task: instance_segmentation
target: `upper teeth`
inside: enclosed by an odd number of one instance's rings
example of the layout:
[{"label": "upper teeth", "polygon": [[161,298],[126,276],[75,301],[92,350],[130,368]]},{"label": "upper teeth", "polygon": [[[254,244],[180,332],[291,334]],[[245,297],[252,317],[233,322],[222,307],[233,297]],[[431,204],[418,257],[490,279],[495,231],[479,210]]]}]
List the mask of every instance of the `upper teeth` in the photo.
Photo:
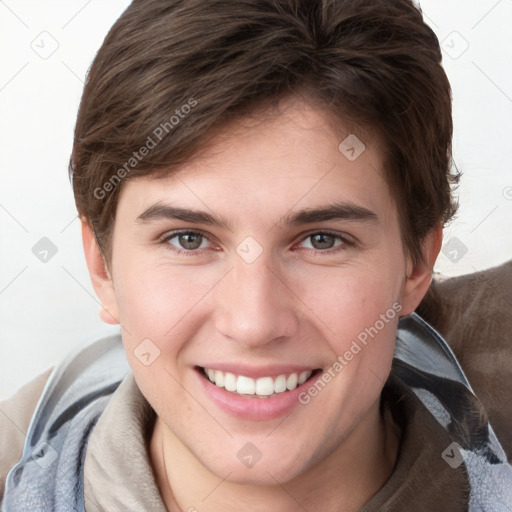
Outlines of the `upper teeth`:
[{"label": "upper teeth", "polygon": [[287,375],[283,374],[276,377],[263,377],[256,379],[241,375],[238,376],[232,373],[223,371],[204,368],[204,372],[212,383],[219,387],[224,388],[228,391],[235,392],[239,394],[250,395],[267,396],[293,390],[299,385],[303,384],[312,374],[311,370],[304,371],[300,374],[294,373]]}]

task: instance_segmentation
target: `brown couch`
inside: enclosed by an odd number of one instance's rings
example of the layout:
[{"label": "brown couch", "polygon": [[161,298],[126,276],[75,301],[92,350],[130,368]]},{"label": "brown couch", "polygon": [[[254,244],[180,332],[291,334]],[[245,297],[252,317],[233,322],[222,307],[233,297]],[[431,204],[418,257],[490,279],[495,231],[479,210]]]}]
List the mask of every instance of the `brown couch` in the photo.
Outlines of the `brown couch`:
[{"label": "brown couch", "polygon": [[467,275],[443,280],[435,278],[427,295],[416,311],[445,337],[458,359],[472,387],[485,408],[496,434],[507,454],[508,460],[512,462],[512,260],[497,267]]}]

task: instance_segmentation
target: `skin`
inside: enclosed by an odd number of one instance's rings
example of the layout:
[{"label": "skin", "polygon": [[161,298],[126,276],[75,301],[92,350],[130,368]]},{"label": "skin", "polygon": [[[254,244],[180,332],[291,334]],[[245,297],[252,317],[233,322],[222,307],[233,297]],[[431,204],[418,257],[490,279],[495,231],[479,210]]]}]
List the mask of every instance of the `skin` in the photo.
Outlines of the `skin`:
[{"label": "skin", "polygon": [[[139,178],[125,183],[118,205],[109,273],[87,220],[83,221],[83,242],[92,282],[104,308],[101,318],[110,323],[120,322],[125,350],[138,385],[158,415],[151,440],[151,458],[162,497],[169,511],[299,510],[356,511],[384,485],[396,461],[399,433],[390,418],[379,414],[380,393],[391,368],[398,315],[377,334],[309,404],[296,406],[288,416],[262,422],[237,418],[220,409],[205,395],[194,367],[202,362],[243,363],[255,366],[288,363],[327,370],[361,332],[395,304],[401,304],[401,317],[414,311],[427,290],[441,242],[441,228],[432,231],[423,242],[424,262],[413,266],[402,244],[395,202],[386,182],[377,140],[364,138],[365,150],[355,161],[349,161],[337,148],[350,131],[324,111],[303,100],[292,98],[282,102],[280,109],[225,126],[200,156],[165,179]],[[337,202],[354,204],[374,212],[376,219],[329,219],[301,225],[285,224],[285,217],[300,210],[317,208]],[[169,219],[137,220],[138,216],[157,202],[202,211],[227,219],[229,227]],[[198,249],[184,248],[177,236],[163,243],[158,239],[178,229],[199,230],[206,235]],[[143,339],[151,339],[161,352],[149,367],[142,364],[133,353]],[[247,236],[254,238],[264,251],[253,263],[246,263],[235,250]],[[263,454],[260,460],[249,469],[235,455],[249,441]],[[313,234],[327,230],[337,236],[324,238],[321,248]],[[176,254],[173,249],[188,251],[187,255]]]}]

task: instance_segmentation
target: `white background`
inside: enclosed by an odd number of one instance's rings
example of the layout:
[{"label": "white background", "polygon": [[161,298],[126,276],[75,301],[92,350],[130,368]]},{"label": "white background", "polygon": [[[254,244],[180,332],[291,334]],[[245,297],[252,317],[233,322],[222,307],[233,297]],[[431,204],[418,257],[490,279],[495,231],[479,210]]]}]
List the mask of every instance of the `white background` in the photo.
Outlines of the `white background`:
[{"label": "white background", "polygon": [[[2,50],[0,75],[0,400],[9,396],[24,383],[62,359],[76,345],[112,329],[102,324],[98,316],[99,306],[91,286],[82,251],[80,232],[67,170],[77,109],[87,69],[109,28],[128,4],[127,0],[74,0],[50,1],[0,0],[0,46]],[[512,40],[510,32],[512,5],[511,0],[424,0],[421,4],[427,21],[435,30],[443,46],[445,67],[453,87],[455,133],[454,138],[455,161],[464,174],[458,193],[461,205],[458,218],[446,231],[443,251],[436,269],[446,275],[458,275],[498,265],[512,257],[511,217],[512,213],[512,129]],[[58,252],[44,264],[33,254],[32,248],[43,237],[49,237]]]}]

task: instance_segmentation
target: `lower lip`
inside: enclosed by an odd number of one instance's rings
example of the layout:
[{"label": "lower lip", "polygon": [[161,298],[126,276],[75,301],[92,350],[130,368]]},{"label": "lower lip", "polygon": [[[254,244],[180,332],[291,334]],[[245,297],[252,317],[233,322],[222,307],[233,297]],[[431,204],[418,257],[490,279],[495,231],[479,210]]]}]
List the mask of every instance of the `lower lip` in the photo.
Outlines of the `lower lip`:
[{"label": "lower lip", "polygon": [[[298,398],[301,393],[311,385],[312,377],[304,383],[293,390],[284,392],[270,398],[259,398],[256,396],[246,396],[231,392],[217,386],[205,377],[202,370],[196,368],[196,372],[203,388],[210,399],[221,409],[231,415],[240,418],[256,421],[262,421],[274,419],[289,414],[297,406],[301,405]],[[313,372],[313,378],[316,376],[317,372]]]}]

